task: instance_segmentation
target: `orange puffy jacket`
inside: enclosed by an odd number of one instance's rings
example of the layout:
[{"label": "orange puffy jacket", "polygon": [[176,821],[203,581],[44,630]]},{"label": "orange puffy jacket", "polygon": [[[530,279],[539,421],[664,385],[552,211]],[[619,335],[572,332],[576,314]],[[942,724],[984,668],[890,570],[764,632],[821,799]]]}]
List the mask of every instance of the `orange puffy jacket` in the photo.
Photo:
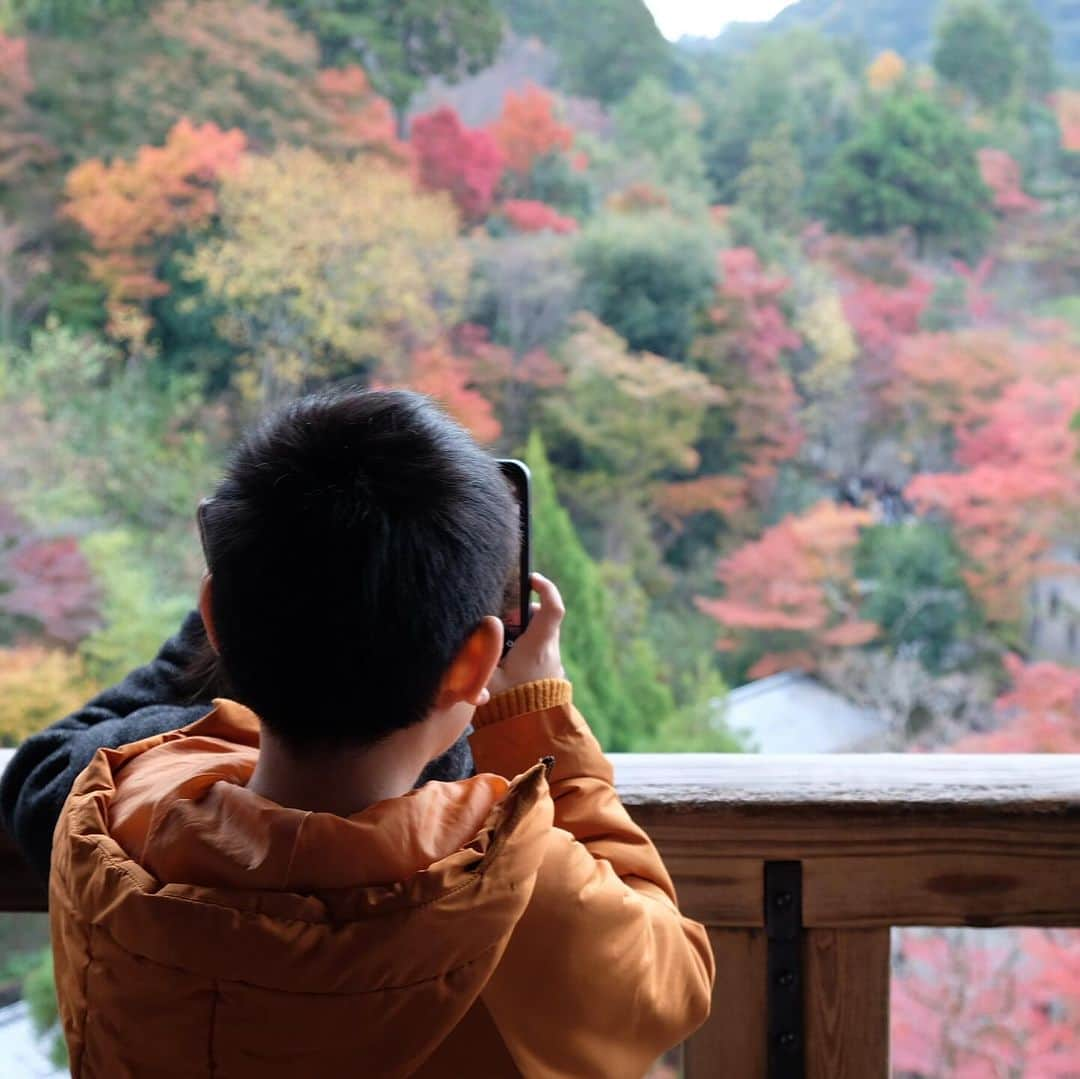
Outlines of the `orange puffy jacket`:
[{"label": "orange puffy jacket", "polygon": [[628,817],[612,786],[612,771],[582,717],[571,707],[569,683],[552,679],[511,689],[477,712],[471,744],[479,775],[455,783],[432,783],[346,818],[282,807],[246,789],[258,752],[259,720],[242,706],[224,699],[203,719],[185,728],[97,754],[76,782],[56,827],[50,885],[50,911],[61,1018],[75,1078],[319,1079],[332,1076],[634,1077],[705,1021],[715,968],[704,928],[680,916],[669,876],[650,840]]}]

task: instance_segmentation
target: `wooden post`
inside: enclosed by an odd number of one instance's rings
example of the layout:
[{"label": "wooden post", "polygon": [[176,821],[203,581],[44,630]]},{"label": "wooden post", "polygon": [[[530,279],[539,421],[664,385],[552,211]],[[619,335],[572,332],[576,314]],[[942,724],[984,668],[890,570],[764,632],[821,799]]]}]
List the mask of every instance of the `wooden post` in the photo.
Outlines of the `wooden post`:
[{"label": "wooden post", "polygon": [[684,1049],[684,1079],[765,1079],[766,1019],[766,939],[763,929],[709,929],[709,935],[716,961],[717,973],[710,1018],[704,1027],[688,1040]]},{"label": "wooden post", "polygon": [[889,1041],[890,929],[813,929],[804,931],[804,985],[807,1079],[889,1079]]}]

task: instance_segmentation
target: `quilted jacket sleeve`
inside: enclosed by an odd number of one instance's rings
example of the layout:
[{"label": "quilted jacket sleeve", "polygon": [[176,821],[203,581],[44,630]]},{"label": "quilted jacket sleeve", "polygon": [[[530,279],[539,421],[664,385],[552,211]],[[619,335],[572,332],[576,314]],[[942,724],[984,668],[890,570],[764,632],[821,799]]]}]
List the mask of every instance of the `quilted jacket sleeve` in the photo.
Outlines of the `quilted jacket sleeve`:
[{"label": "quilted jacket sleeve", "polygon": [[471,742],[477,769],[513,777],[549,754],[555,758],[549,779],[554,805],[554,825],[533,896],[484,995],[484,1001],[519,1068],[526,1076],[640,1077],[663,1051],[677,1044],[703,1023],[709,1012],[714,962],[704,927],[680,915],[672,882],[651,840],[631,819],[614,791],[612,769],[582,716],[572,707],[569,683],[548,679],[513,688],[478,710]]}]

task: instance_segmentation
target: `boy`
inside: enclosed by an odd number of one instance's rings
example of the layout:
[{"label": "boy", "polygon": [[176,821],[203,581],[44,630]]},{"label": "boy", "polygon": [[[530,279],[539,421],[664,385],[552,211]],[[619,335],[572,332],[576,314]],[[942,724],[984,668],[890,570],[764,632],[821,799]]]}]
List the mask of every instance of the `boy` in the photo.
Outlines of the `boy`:
[{"label": "boy", "polygon": [[[279,1076],[637,1076],[706,1018],[714,970],[705,930],[678,913],[671,882],[652,844],[627,816],[612,787],[610,767],[570,699],[557,648],[563,608],[555,585],[536,575],[532,583],[541,600],[528,629],[503,662],[499,603],[516,554],[515,510],[497,465],[425,399],[405,392],[351,392],[304,397],[268,419],[244,440],[203,516],[208,569],[200,594],[200,617],[236,699],[219,699],[209,714],[186,727],[97,753],[75,782],[54,830],[49,906],[60,1009],[74,1076],[274,1077]],[[419,784],[436,760],[465,769],[457,747],[470,722],[474,776]]]}]

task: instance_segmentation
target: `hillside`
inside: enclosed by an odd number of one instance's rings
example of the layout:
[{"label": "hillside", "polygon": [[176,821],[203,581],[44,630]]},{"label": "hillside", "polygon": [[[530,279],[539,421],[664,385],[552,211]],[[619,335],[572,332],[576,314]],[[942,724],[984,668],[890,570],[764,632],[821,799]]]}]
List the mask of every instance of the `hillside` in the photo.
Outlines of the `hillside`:
[{"label": "hillside", "polygon": [[[942,0],[797,0],[768,23],[756,24],[739,23],[732,25],[714,41],[713,47],[740,52],[765,35],[801,26],[814,26],[831,36],[855,37],[865,42],[870,55],[890,47],[909,59],[924,60],[929,58],[935,20]],[[1053,31],[1055,56],[1064,67],[1080,67],[1080,4],[1075,0],[1034,0],[1034,5]],[[685,44],[698,50],[703,45],[699,38]]]}]

